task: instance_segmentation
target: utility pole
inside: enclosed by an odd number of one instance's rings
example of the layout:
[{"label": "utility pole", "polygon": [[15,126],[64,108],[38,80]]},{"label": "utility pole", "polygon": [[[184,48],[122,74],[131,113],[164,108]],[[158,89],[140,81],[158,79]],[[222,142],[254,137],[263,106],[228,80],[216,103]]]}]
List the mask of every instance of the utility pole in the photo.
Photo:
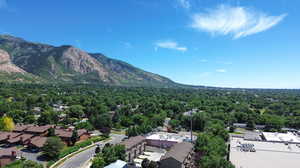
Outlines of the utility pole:
[{"label": "utility pole", "polygon": [[191,140],[191,144],[193,141],[193,135],[192,131],[193,125],[192,127],[193,122],[192,111],[194,110],[191,110],[190,113],[191,118],[190,121],[190,128]]}]

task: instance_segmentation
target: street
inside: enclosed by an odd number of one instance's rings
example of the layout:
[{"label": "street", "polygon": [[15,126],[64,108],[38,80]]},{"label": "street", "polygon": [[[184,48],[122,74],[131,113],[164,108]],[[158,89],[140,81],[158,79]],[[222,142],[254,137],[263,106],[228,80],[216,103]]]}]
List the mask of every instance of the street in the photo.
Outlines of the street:
[{"label": "street", "polygon": [[[95,146],[91,148],[78,154],[77,154],[71,158],[70,158],[63,163],[59,166],[57,167],[60,168],[77,168],[81,167],[85,163],[91,158],[92,158],[95,153],[96,146]],[[125,135],[111,134],[110,133],[111,140],[110,140],[106,142],[101,142],[95,143],[101,146],[103,146],[107,143],[116,144],[120,143],[125,137]]]}]

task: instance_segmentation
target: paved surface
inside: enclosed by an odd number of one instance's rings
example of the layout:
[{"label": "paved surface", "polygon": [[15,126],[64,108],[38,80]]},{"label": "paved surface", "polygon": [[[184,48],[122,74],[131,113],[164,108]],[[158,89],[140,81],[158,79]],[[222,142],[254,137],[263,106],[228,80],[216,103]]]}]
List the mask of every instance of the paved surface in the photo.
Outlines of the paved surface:
[{"label": "paved surface", "polygon": [[27,160],[31,160],[37,162],[41,164],[45,164],[46,163],[45,159],[41,157],[41,153],[37,152],[33,152],[27,149],[22,149],[21,152],[21,157],[23,157],[27,159]]},{"label": "paved surface", "polygon": [[[71,158],[70,158],[63,163],[57,168],[79,168],[83,166],[90,158],[92,158],[95,153],[96,146],[95,146],[91,148],[78,154],[77,154]],[[111,134],[111,140],[104,143],[102,142],[96,143],[99,144],[100,146],[104,146],[107,143],[116,144],[120,143],[125,137],[125,135]]]}]

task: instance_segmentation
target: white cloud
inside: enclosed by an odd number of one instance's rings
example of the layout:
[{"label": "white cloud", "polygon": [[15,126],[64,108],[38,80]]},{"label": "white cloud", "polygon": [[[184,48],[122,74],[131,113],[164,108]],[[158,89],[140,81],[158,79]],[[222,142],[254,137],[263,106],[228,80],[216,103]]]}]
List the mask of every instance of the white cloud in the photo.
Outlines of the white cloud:
[{"label": "white cloud", "polygon": [[0,9],[3,9],[8,7],[7,0],[0,0]]},{"label": "white cloud", "polygon": [[183,46],[179,46],[177,42],[173,41],[163,41],[155,43],[155,51],[159,50],[158,49],[158,48],[162,48],[171,49],[184,52],[188,50],[187,47]]},{"label": "white cloud", "polygon": [[192,16],[193,23],[192,21],[191,27],[197,30],[204,31],[208,32],[214,35],[232,35],[235,39],[243,37],[265,31],[276,25],[285,18],[288,14],[284,14],[277,16],[270,16],[262,12],[239,6],[234,7],[226,5],[219,5],[218,7],[208,10],[204,13],[197,13]]},{"label": "white cloud", "polygon": [[186,9],[189,9],[191,6],[189,0],[177,0],[180,6]]},{"label": "white cloud", "polygon": [[225,69],[217,69],[216,72],[222,73],[226,73],[228,71]]}]

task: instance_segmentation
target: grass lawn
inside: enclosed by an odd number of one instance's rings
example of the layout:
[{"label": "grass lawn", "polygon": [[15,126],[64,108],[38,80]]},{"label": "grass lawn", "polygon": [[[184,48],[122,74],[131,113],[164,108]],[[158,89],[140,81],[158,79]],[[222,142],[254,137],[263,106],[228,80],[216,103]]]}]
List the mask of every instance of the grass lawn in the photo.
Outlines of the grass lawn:
[{"label": "grass lawn", "polygon": [[117,130],[113,129],[112,131],[111,129],[111,133],[116,134],[120,134],[121,135],[125,134],[125,130]]}]

